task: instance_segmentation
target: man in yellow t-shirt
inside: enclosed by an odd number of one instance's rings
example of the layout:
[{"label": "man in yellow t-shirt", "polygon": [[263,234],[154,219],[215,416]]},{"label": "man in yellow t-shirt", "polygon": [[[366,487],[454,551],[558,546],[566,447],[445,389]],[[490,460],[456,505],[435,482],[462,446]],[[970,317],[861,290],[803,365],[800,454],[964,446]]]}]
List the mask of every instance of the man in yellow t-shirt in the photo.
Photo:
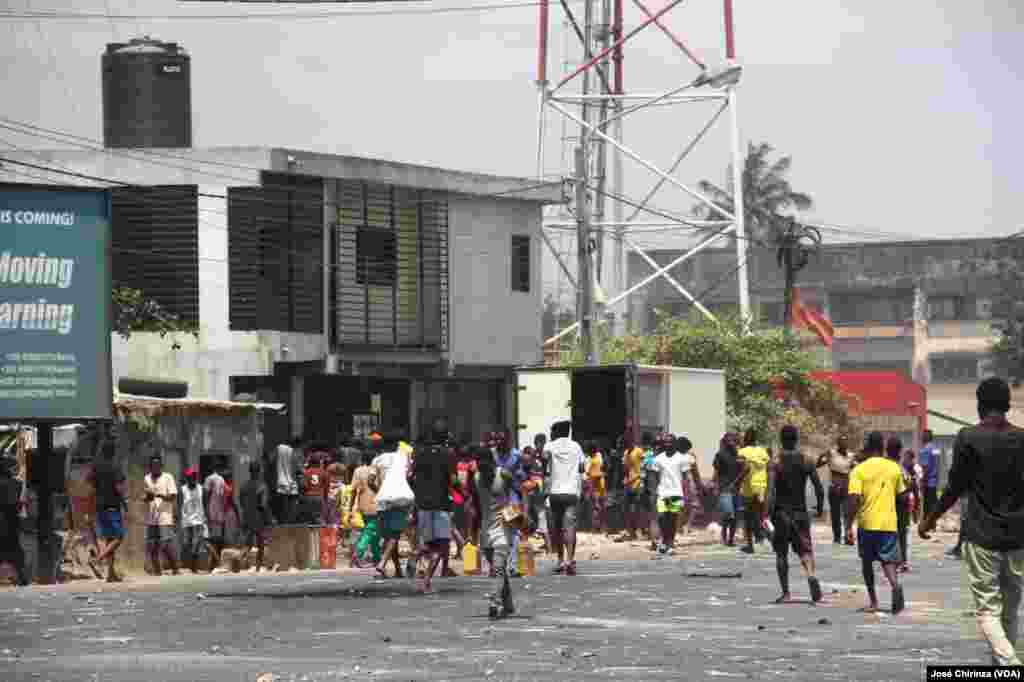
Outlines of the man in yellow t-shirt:
[{"label": "man in yellow t-shirt", "polygon": [[744,436],[744,447],[738,451],[738,458],[744,471],[739,493],[744,502],[746,544],[742,549],[743,553],[753,554],[755,537],[759,542],[763,539],[762,530],[762,520],[764,513],[768,481],[768,466],[770,455],[765,447],[758,445],[758,436],[755,430],[749,429]]},{"label": "man in yellow t-shirt", "polygon": [[856,519],[858,552],[861,558],[863,575],[870,603],[862,611],[872,612],[880,610],[875,589],[874,562],[880,562],[884,573],[892,588],[892,613],[896,614],[903,610],[905,603],[904,593],[898,581],[897,568],[901,561],[897,529],[897,504],[907,492],[902,470],[898,463],[885,457],[883,435],[873,431],[867,437],[863,461],[854,467],[849,480],[847,519],[847,541],[851,543],[854,535],[852,525]]},{"label": "man in yellow t-shirt", "polygon": [[644,502],[643,477],[642,465],[645,451],[632,442],[632,436],[627,435],[624,450],[624,485],[625,517],[626,533],[617,541],[634,541],[638,539],[638,529],[646,525]]},{"label": "man in yellow t-shirt", "polygon": [[604,527],[607,492],[604,470],[604,459],[598,444],[594,441],[589,441],[584,447],[587,458],[585,471],[587,486],[592,506],[591,512],[592,528],[595,532],[603,532]]}]

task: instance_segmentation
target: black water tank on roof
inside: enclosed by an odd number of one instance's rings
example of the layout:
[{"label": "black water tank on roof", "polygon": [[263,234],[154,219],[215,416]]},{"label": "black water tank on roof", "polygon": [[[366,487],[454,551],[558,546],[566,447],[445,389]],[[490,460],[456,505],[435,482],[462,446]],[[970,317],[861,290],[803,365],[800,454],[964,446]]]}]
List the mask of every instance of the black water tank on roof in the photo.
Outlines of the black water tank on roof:
[{"label": "black water tank on roof", "polygon": [[192,143],[190,76],[190,56],[177,44],[153,40],[148,37],[124,43],[108,44],[102,59],[103,83],[104,144],[109,148],[173,148],[190,147]]}]

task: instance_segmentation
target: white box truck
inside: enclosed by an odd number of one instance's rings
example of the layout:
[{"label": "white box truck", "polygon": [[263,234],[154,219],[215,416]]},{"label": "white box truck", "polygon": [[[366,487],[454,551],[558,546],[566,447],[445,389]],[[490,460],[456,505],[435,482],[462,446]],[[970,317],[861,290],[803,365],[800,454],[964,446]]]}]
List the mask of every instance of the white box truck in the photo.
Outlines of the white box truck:
[{"label": "white box truck", "polygon": [[639,438],[643,433],[664,431],[687,436],[693,443],[702,475],[709,479],[713,472],[712,463],[726,426],[725,373],[721,370],[628,364],[614,365],[559,367],[521,367],[516,370],[516,429],[519,447],[532,444],[535,433],[549,433],[551,424],[558,418],[571,418],[573,422],[573,438],[579,441],[594,439],[612,444],[629,429]]}]

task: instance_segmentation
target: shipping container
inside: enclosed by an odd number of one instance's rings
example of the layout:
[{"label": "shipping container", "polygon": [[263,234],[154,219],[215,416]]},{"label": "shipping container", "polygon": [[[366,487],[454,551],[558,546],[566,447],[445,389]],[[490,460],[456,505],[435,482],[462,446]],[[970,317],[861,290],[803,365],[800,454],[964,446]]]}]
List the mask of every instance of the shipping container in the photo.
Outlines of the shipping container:
[{"label": "shipping container", "polygon": [[702,474],[709,478],[719,442],[726,429],[725,374],[720,370],[627,364],[569,367],[521,367],[516,370],[516,429],[519,447],[532,444],[534,435],[540,433],[548,434],[553,421],[567,418],[573,421],[573,439],[580,442],[593,439],[613,445],[619,437],[629,432],[640,438],[643,433],[670,432],[678,436],[685,435],[692,441]]}]

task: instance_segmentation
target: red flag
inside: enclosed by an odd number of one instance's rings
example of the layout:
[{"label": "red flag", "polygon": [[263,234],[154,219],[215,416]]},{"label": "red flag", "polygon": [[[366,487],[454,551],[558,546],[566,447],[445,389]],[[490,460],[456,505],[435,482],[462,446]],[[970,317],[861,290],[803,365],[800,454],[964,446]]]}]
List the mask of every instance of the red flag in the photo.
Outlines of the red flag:
[{"label": "red flag", "polygon": [[832,347],[834,338],[834,329],[832,323],[822,314],[816,310],[804,304],[798,288],[794,288],[792,294],[792,300],[791,319],[793,323],[814,332],[825,346]]}]

